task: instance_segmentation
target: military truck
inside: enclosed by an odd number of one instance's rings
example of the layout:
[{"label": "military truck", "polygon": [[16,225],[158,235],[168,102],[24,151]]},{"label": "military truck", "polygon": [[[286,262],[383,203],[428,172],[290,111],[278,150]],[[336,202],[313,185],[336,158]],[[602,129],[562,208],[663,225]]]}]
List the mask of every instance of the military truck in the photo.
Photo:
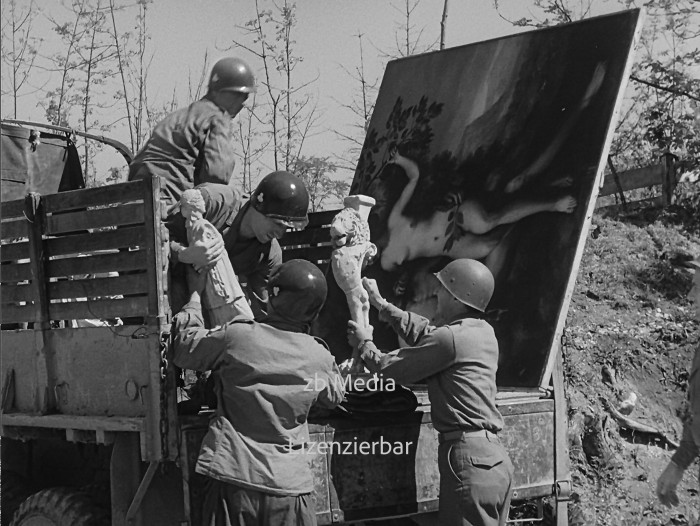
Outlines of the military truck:
[{"label": "military truck", "polygon": [[[171,364],[171,313],[168,297],[168,240],[158,178],[83,189],[75,164],[17,176],[27,165],[42,166],[31,157],[51,146],[63,151],[63,161],[76,154],[69,133],[59,130],[40,131],[16,123],[3,127],[3,197],[0,228],[1,334],[2,524],[199,525],[203,479],[193,469],[211,410],[192,415],[178,415],[176,390],[183,374]],[[473,77],[484,53],[492,55],[491,70],[506,59],[516,71],[548,63],[555,68],[571,59],[558,49],[568,46],[585,54],[592,45],[601,55],[582,64],[581,89],[562,103],[576,109],[576,100],[599,97],[571,120],[551,122],[567,137],[555,139],[556,153],[546,146],[537,166],[568,159],[575,147],[576,210],[565,213],[535,213],[499,233],[515,264],[498,269],[494,325],[503,344],[498,403],[506,424],[501,436],[515,467],[514,504],[535,500],[541,520],[544,498],[550,502],[556,524],[565,526],[571,486],[567,446],[566,402],[562,374],[561,335],[602,173],[611,130],[629,65],[629,49],[638,31],[637,10],[570,25],[390,62],[351,191],[377,197],[377,213],[369,218],[375,241],[385,249],[387,212],[399,203],[408,207],[400,210],[414,226],[426,218],[410,217],[411,201],[402,202],[390,182],[411,180],[389,155],[392,150],[413,158],[424,174],[429,170],[430,152],[419,148],[429,142],[437,153],[446,143],[431,142],[448,123],[437,123],[443,102],[423,101],[426,92],[407,89],[402,77],[423,71],[419,84],[429,86],[439,68],[460,63],[459,74]],[[392,524],[437,524],[439,477],[437,465],[438,434],[431,424],[429,400],[424,384],[408,386],[418,407],[395,412],[376,403],[372,411],[318,415],[310,420],[316,510],[319,525],[393,519]],[[337,210],[312,213],[306,230],[288,232],[282,240],[285,259],[302,257],[318,264],[329,278],[329,299],[313,332],[327,339],[339,362],[350,354],[343,341],[348,306],[327,268],[331,251],[328,227]],[[400,302],[404,274],[379,259],[367,269],[394,300]],[[351,450],[345,454],[322,444],[366,442],[407,443],[406,450],[396,454]],[[5,194],[6,154],[12,148],[19,165],[13,176],[24,196]],[[508,96],[512,107],[515,98],[504,90],[472,121],[481,127]],[[555,94],[567,93],[566,70],[534,86],[547,98],[550,85],[560,83]],[[454,193],[454,184],[447,193],[423,186],[424,204]],[[515,76],[513,94],[534,80]],[[446,106],[442,115],[453,120],[462,110]],[[463,198],[441,209],[461,213]],[[524,291],[514,286],[524,273],[530,278]],[[582,145],[580,133],[591,133],[590,144]],[[523,109],[542,116],[541,105]],[[543,129],[535,121],[523,120],[535,131]],[[508,47],[518,50],[515,55],[502,54]],[[524,238],[524,244],[508,244],[514,238]],[[480,134],[464,129],[472,140]],[[496,182],[504,188],[512,178]],[[527,46],[531,55],[517,55]],[[432,118],[437,126],[425,131]]]}]

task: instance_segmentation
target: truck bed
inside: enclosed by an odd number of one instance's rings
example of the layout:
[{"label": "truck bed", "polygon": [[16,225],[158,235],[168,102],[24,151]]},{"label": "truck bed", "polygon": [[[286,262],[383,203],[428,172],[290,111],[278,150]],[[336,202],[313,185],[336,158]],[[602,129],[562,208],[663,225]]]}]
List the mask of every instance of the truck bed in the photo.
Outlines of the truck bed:
[{"label": "truck bed", "polygon": [[[3,203],[1,260],[3,357],[0,374],[2,385],[2,436],[29,439],[45,433],[62,434],[66,440],[111,444],[116,433],[139,433],[142,461],[181,460],[186,511],[197,525],[203,481],[193,470],[209,414],[177,416],[175,389],[177,373],[168,360],[170,311],[167,296],[167,234],[160,220],[158,180],[136,182]],[[319,443],[401,442],[410,444],[401,455],[317,452],[313,457],[318,517],[321,524],[410,514],[437,510],[438,498],[437,433],[431,425],[429,401],[423,385],[410,386],[420,404],[415,412],[395,414],[336,416],[311,420],[311,441]],[[555,375],[554,391],[500,388],[499,406],[507,424],[502,436],[516,469],[515,500],[552,495],[569,477],[566,455],[563,387]],[[329,225],[337,210],[312,214],[306,230],[290,232],[282,239],[284,259],[303,258],[315,262],[327,275],[330,255]],[[332,349],[338,360],[344,359],[344,350]]]}]

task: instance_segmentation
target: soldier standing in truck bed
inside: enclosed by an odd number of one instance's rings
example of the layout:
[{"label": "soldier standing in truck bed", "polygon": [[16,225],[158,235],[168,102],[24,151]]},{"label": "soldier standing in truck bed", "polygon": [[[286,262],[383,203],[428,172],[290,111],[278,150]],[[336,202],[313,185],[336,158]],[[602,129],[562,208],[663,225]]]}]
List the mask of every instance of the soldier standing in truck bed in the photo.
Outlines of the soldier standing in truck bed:
[{"label": "soldier standing in truck bed", "polygon": [[350,320],[348,331],[349,341],[369,370],[393,379],[399,383],[413,383],[426,379],[431,406],[432,422],[439,435],[438,461],[440,476],[439,523],[444,526],[504,526],[507,521],[513,473],[513,466],[497,435],[503,426],[503,419],[496,406],[496,375],[498,360],[498,345],[491,325],[481,318],[491,298],[494,288],[494,279],[487,267],[474,259],[456,259],[435,275],[441,284],[437,297],[436,328],[427,319],[393,306],[381,296],[374,280],[363,279],[371,305],[379,310],[380,319],[387,322],[409,346],[384,354],[373,344],[371,328],[362,328]]},{"label": "soldier standing in truck bed", "polygon": [[211,71],[207,94],[200,100],[170,114],[157,124],[149,139],[130,164],[128,179],[133,180],[157,175],[161,177],[161,199],[168,208],[177,203],[184,191],[204,182],[229,184],[235,165],[234,141],[232,119],[241,111],[248,96],[256,91],[254,76],[249,66],[240,58],[228,57],[217,61]]}]

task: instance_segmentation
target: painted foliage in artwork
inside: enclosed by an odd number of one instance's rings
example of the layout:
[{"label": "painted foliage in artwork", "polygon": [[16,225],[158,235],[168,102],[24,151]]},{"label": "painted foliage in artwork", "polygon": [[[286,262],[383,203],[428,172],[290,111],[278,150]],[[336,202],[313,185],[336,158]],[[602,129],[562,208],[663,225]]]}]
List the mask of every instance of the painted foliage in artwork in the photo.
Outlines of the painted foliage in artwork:
[{"label": "painted foliage in artwork", "polygon": [[[430,318],[435,308],[435,293],[439,284],[433,274],[453,259],[465,257],[483,261],[495,275],[496,291],[488,312],[500,344],[499,386],[538,386],[549,356],[590,202],[595,199],[597,178],[634,37],[639,12],[631,11],[576,23],[393,61],[388,64],[350,192],[374,197],[377,202],[369,217],[372,239],[380,252],[365,274],[378,280],[381,292],[395,304]],[[375,338],[387,351],[401,344],[374,318]]]}]

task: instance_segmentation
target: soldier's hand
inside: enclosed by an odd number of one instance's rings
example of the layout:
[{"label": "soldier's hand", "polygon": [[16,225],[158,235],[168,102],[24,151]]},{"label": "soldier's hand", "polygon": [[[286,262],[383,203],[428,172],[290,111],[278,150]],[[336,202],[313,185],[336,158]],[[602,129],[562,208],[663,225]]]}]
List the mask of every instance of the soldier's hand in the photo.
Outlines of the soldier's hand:
[{"label": "soldier's hand", "polygon": [[207,275],[204,273],[200,273],[196,271],[193,267],[188,265],[187,268],[187,281],[188,287],[190,294],[196,293],[200,298],[203,293],[205,286]]},{"label": "soldier's hand", "polygon": [[379,292],[376,280],[367,278],[362,278],[362,284],[367,292],[369,297],[369,301],[372,306],[376,308],[381,308],[386,302]]},{"label": "soldier's hand", "polygon": [[360,351],[360,347],[354,349],[352,354],[350,366],[349,370],[349,374],[359,374],[365,372],[365,368],[361,356]]},{"label": "soldier's hand", "polygon": [[199,242],[182,250],[177,257],[182,262],[193,265],[196,270],[200,272],[208,270],[217,263],[219,259],[223,256],[225,249],[224,242],[220,234],[204,242]]},{"label": "soldier's hand", "polygon": [[679,501],[676,491],[676,489],[683,475],[683,470],[671,460],[668,464],[658,479],[657,484],[656,492],[660,502],[668,507],[678,505]]},{"label": "soldier's hand", "polygon": [[373,328],[370,324],[368,327],[363,327],[354,321],[350,320],[348,323],[348,327],[347,331],[349,344],[355,349],[358,349],[365,340],[372,340],[373,336]]}]

